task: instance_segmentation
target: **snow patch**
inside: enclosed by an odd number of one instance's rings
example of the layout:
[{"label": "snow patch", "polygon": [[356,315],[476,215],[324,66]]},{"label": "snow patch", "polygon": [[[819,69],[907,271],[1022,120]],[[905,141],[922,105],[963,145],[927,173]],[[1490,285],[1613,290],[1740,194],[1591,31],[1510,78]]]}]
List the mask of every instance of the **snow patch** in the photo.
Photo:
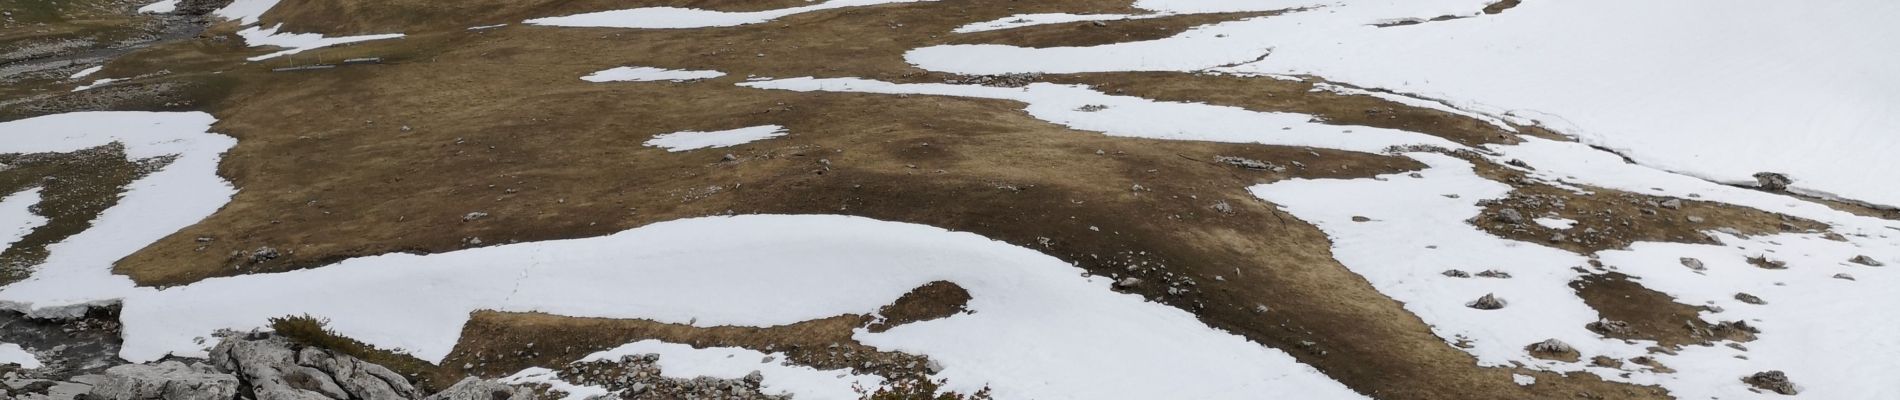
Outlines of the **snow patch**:
[{"label": "snow patch", "polygon": [[645,146],[665,148],[668,152],[680,152],[708,148],[729,147],[766,139],[784,136],[786,132],[782,126],[774,125],[764,125],[728,130],[707,132],[691,131],[684,131],[658,135],[645,142]]},{"label": "snow patch", "polygon": [[80,79],[98,72],[103,69],[103,66],[96,66],[94,67],[86,68],[70,76],[68,79]]},{"label": "snow patch", "polygon": [[77,92],[87,90],[98,87],[107,85],[120,80],[115,78],[105,78],[96,80],[91,83],[74,88],[71,92]]},{"label": "snow patch", "polygon": [[140,7],[136,12],[154,14],[169,13],[175,11],[180,0],[162,0]]},{"label": "snow patch", "polygon": [[32,369],[39,368],[43,366],[32,353],[26,351],[20,345],[11,343],[0,343],[0,364],[17,364],[26,369]]},{"label": "snow patch", "polygon": [[248,25],[257,23],[262,15],[275,6],[281,0],[235,0],[226,6],[212,13],[217,16],[239,21],[241,25]]},{"label": "snow patch", "polygon": [[1560,218],[1540,217],[1533,220],[1537,224],[1547,228],[1561,230],[1570,229],[1578,221],[1570,219]]},{"label": "snow patch", "polygon": [[591,82],[638,82],[667,81],[678,82],[716,78],[726,75],[722,72],[707,70],[677,70],[648,67],[618,67],[596,72],[583,77],[580,79]]},{"label": "snow patch", "polygon": [[1012,100],[1027,103],[1026,109],[1032,117],[1080,130],[1099,132],[1113,136],[1301,146],[1376,153],[1392,146],[1429,145],[1452,149],[1467,148],[1454,142],[1433,136],[1391,129],[1316,123],[1310,115],[1291,113],[1257,112],[1235,107],[1190,103],[1154,101],[1137,97],[1107,95],[1084,86],[1037,83],[1019,88],[945,84],[900,84],[853,78],[818,79],[808,77],[741,83],[741,86],[778,90],[935,95]]},{"label": "snow patch", "polygon": [[674,29],[735,26],[767,22],[790,15],[833,9],[895,3],[921,2],[934,0],[834,0],[805,6],[752,12],[729,12],[673,7],[651,7],[587,13],[567,16],[532,19],[524,22],[529,24],[568,27],[600,27],[623,28]]},{"label": "snow patch", "polygon": [[48,219],[32,212],[32,207],[41,201],[40,188],[33,188],[16,193],[0,198],[0,251],[5,251],[35,229],[47,223]]},{"label": "snow patch", "polygon": [[385,34],[337,37],[327,37],[317,33],[288,33],[280,32],[281,24],[268,28],[255,26],[236,32],[252,47],[265,46],[274,46],[286,49],[276,52],[248,58],[249,61],[259,61],[330,46],[367,41],[400,38],[403,34]]}]

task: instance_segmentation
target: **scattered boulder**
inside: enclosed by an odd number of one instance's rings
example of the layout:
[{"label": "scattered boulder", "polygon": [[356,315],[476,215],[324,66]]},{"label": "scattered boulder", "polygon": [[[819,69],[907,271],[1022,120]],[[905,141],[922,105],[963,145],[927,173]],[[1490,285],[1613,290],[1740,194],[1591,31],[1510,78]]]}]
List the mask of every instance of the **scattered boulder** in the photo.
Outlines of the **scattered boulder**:
[{"label": "scattered boulder", "polygon": [[1480,272],[1474,275],[1479,277],[1503,279],[1508,279],[1513,276],[1509,273],[1493,269]]},{"label": "scattered boulder", "polygon": [[1500,210],[1496,216],[1496,220],[1515,225],[1520,225],[1525,223],[1526,219],[1520,211],[1512,208],[1506,208]]},{"label": "scattered boulder", "polygon": [[1571,354],[1577,352],[1574,348],[1566,343],[1553,338],[1527,346],[1527,350],[1536,353],[1540,353],[1552,355],[1558,355]]},{"label": "scattered boulder", "polygon": [[1760,268],[1776,270],[1787,269],[1786,262],[1783,261],[1770,259],[1764,255],[1762,256],[1756,256],[1748,258],[1747,262]]},{"label": "scattered boulder", "polygon": [[1670,199],[1660,202],[1659,204],[1661,207],[1669,209],[1680,209],[1682,205],[1682,201],[1679,199]]},{"label": "scattered boulder", "polygon": [[1496,310],[1506,307],[1506,302],[1492,294],[1488,294],[1467,304],[1468,307],[1481,310]]},{"label": "scattered boulder", "polygon": [[256,334],[249,336],[235,336],[227,338],[211,350],[211,362],[222,369],[236,373],[250,386],[258,399],[312,400],[343,399],[418,399],[421,394],[404,377],[384,367],[363,361],[350,356],[312,347],[297,346],[285,338],[267,334]]},{"label": "scattered boulder", "polygon": [[1265,162],[1246,158],[1230,156],[1216,156],[1215,159],[1218,162],[1239,167],[1246,169],[1259,170],[1270,170],[1279,171],[1284,170],[1284,168]]},{"label": "scattered boulder", "polygon": [[1757,305],[1763,305],[1767,303],[1766,301],[1757,296],[1746,293],[1735,293],[1734,298],[1745,303]]},{"label": "scattered boulder", "polygon": [[1884,263],[1865,255],[1858,255],[1855,257],[1850,259],[1849,262],[1869,266],[1877,267],[1884,266]]},{"label": "scattered boulder", "polygon": [[1784,395],[1797,395],[1799,391],[1783,371],[1776,370],[1759,372],[1749,376],[1742,378],[1743,382],[1760,389],[1770,391]]},{"label": "scattered boulder", "polygon": [[1126,289],[1138,286],[1142,283],[1141,279],[1133,277],[1126,277],[1116,282],[1115,286]]},{"label": "scattered boulder", "polygon": [[532,400],[534,396],[531,390],[507,385],[495,381],[469,377],[462,380],[442,391],[424,398],[423,400]]},{"label": "scattered boulder", "polygon": [[1594,332],[1608,336],[1630,336],[1635,334],[1637,331],[1626,322],[1607,319],[1601,319],[1598,321],[1587,324],[1586,328]]},{"label": "scattered boulder", "polygon": [[1468,278],[1472,276],[1465,271],[1454,269],[1450,269],[1452,270],[1447,270],[1442,273],[1444,276],[1456,278]]},{"label": "scattered boulder", "polygon": [[489,214],[485,212],[478,212],[471,212],[467,214],[462,218],[464,222],[469,222],[485,218],[489,216]]},{"label": "scattered boulder", "polygon": [[281,254],[277,249],[268,246],[264,247],[261,247],[253,251],[250,256],[253,263],[261,263],[275,259],[281,256]]},{"label": "scattered boulder", "polygon": [[1768,172],[1763,172],[1752,175],[1756,178],[1759,188],[1772,191],[1784,191],[1793,182],[1791,178],[1784,174]]},{"label": "scattered boulder", "polygon": [[90,389],[86,397],[91,400],[232,400],[238,396],[240,383],[236,376],[218,371],[207,365],[194,363],[189,365],[175,360],[152,365],[138,364],[120,365],[106,370],[104,379]]}]

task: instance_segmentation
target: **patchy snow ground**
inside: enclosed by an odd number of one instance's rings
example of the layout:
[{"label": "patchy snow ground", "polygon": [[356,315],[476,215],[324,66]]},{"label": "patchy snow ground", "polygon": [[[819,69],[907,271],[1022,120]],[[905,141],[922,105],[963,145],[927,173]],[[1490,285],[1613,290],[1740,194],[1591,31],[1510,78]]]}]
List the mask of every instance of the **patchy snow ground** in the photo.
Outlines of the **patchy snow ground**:
[{"label": "patchy snow ground", "polygon": [[1360,398],[1357,394],[1280,351],[1207,327],[1186,311],[1109,290],[1109,278],[1083,277],[1081,269],[1040,253],[978,236],[923,226],[840,216],[760,216],[701,218],[660,223],[604,237],[497,246],[424,256],[395,254],[352,259],[318,269],[208,280],[162,291],[141,291],[125,298],[122,316],[126,341],[121,356],[132,361],[149,361],[168,355],[203,356],[198,339],[220,329],[251,329],[273,316],[307,314],[329,319],[336,332],[382,347],[403,349],[426,360],[440,360],[452,349],[471,310],[533,311],[575,316],[644,319],[701,326],[772,326],[851,313],[871,313],[916,287],[939,279],[954,282],[970,291],[969,314],[904,325],[882,333],[858,332],[855,339],[880,349],[926,355],[944,365],[950,389],[971,392],[987,385],[1001,398],[1080,399],[1111,398],[1251,398],[1260,393],[1278,393],[1297,398]]},{"label": "patchy snow ground", "polygon": [[0,343],[0,364],[17,364],[24,368],[29,369],[40,368],[42,365],[34,355],[24,350],[21,346],[11,343]]},{"label": "patchy snow ground", "polygon": [[705,132],[695,131],[684,131],[657,135],[643,144],[647,146],[663,148],[670,152],[680,152],[700,149],[730,147],[761,140],[784,136],[786,132],[782,126],[774,125],[764,125],[729,130]]},{"label": "patchy snow ground", "polygon": [[[1310,74],[1363,87],[1426,94],[1466,109],[1527,122],[1533,120],[1596,144],[1616,149],[1645,164],[1723,182],[1752,182],[1751,174],[1763,171],[1785,172],[1796,179],[1796,190],[1900,206],[1900,156],[1900,114],[1891,111],[1900,100],[1900,70],[1900,25],[1890,23],[1900,3],[1875,0],[1830,2],[1686,0],[1658,3],[1635,0],[1527,2],[1495,16],[1478,13],[1490,0],[1342,1],[1306,11],[1201,27],[1167,39],[1086,47],[1029,48],[995,45],[951,45],[916,49],[906,56],[913,63],[930,70],[974,74],[1027,72],[1190,71],[1210,69],[1281,74]],[[1296,2],[1248,2],[1209,0],[1151,0],[1136,3],[1144,8],[1179,11],[1290,6]],[[1429,19],[1442,15],[1468,18],[1383,28],[1374,24]]]},{"label": "patchy snow ground", "polygon": [[823,10],[884,4],[929,1],[935,0],[832,0],[805,6],[750,12],[729,12],[673,7],[650,7],[589,13],[566,16],[531,19],[524,22],[528,24],[552,26],[670,29],[718,27],[761,23],[792,15]]},{"label": "patchy snow ground", "polygon": [[237,34],[244,39],[246,43],[254,47],[263,46],[272,46],[284,48],[284,50],[259,56],[249,57],[248,61],[260,61],[330,46],[367,41],[400,38],[403,34],[385,34],[339,37],[328,37],[315,33],[288,33],[279,31],[280,25],[269,28],[254,26],[238,31]]},{"label": "patchy snow ground", "polygon": [[649,67],[617,67],[596,72],[583,77],[580,79],[591,82],[641,82],[664,81],[679,82],[717,78],[726,75],[722,72],[706,70],[678,70]]},{"label": "patchy snow ground", "polygon": [[[0,306],[43,316],[69,316],[81,310],[71,306],[110,301],[149,289],[135,289],[130,279],[110,273],[112,263],[165,236],[205,218],[228,201],[235,189],[215,173],[220,154],[235,144],[234,138],[208,133],[215,118],[200,112],[86,112],[54,115],[0,123],[0,153],[69,152],[118,142],[124,144],[127,157],[134,160],[165,156],[177,156],[170,164],[131,183],[118,204],[102,212],[90,229],[48,246],[49,256],[26,280],[0,288]],[[0,221],[0,226],[14,226],[16,221]]]},{"label": "patchy snow ground", "polygon": [[[1415,179],[1402,174],[1355,180],[1293,180],[1253,187],[1253,193],[1320,227],[1333,239],[1335,258],[1414,312],[1450,343],[1464,341],[1484,365],[1520,364],[1555,371],[1588,371],[1610,380],[1663,386],[1681,398],[1758,398],[1739,378],[1767,370],[1786,370],[1809,398],[1886,398],[1900,393],[1900,387],[1883,386],[1884,377],[1900,373],[1900,366],[1879,361],[1900,356],[1900,317],[1886,311],[1900,306],[1900,296],[1890,295],[1900,278],[1893,270],[1850,264],[1848,259],[1865,254],[1885,263],[1900,257],[1900,223],[1851,215],[1797,199],[1721,185],[1623,162],[1619,157],[1578,144],[1527,138],[1525,145],[1493,146],[1507,157],[1530,161],[1542,178],[1664,195],[1688,196],[1783,212],[1828,223],[1847,240],[1829,240],[1821,233],[1794,233],[1745,238],[1713,232],[1723,245],[1643,243],[1586,257],[1553,248],[1491,236],[1463,222],[1479,213],[1478,201],[1503,197],[1510,187],[1475,176],[1466,161],[1435,154],[1409,155],[1432,166]],[[1653,342],[1605,339],[1583,328],[1598,317],[1566,284],[1581,276],[1592,258],[1686,304],[1719,306],[1723,311],[1703,314],[1708,322],[1743,320],[1761,329],[1758,340],[1746,343],[1747,351],[1721,346],[1692,346],[1675,355],[1647,353]],[[1585,358],[1601,355],[1624,359],[1648,354],[1679,371],[1667,374],[1641,369],[1626,377],[1618,370],[1532,358],[1522,348],[1547,338],[1557,338],[1577,348]],[[1448,269],[1476,270],[1495,269],[1511,273],[1511,279],[1455,278],[1439,274]],[[1465,305],[1485,294],[1496,294],[1508,303],[1502,310],[1476,310]],[[1766,270],[1746,264],[1745,258],[1760,255],[1789,262],[1789,270]],[[1701,259],[1709,268],[1702,273],[1681,266],[1680,257]],[[1764,297],[1768,304],[1747,304],[1734,299],[1738,291]],[[1369,222],[1353,222],[1352,216],[1372,217]]]},{"label": "patchy snow ground", "polygon": [[4,251],[35,229],[47,223],[47,219],[32,212],[32,207],[40,202],[40,188],[33,188],[27,190],[0,197],[0,251]]},{"label": "patchy snow ground", "polygon": [[953,30],[954,33],[972,33],[1025,27],[1030,26],[1076,22],[1105,21],[1152,18],[1173,15],[1171,14],[1081,14],[1058,13],[1046,13],[1042,14],[1021,14],[990,21],[968,24]]},{"label": "patchy snow ground", "polygon": [[649,340],[643,340],[585,356],[578,362],[613,361],[626,356],[657,354],[661,376],[684,379],[707,377],[722,379],[741,379],[755,371],[762,373],[761,393],[769,395],[791,395],[799,399],[857,399],[861,397],[853,388],[877,388],[885,381],[881,377],[855,374],[848,370],[821,370],[809,367],[789,364],[784,353],[769,354],[748,349],[728,347],[712,347],[697,349],[688,345]]},{"label": "patchy snow ground", "polygon": [[573,384],[559,378],[558,372],[548,368],[532,367],[503,378],[499,379],[500,382],[513,385],[541,384],[546,385],[551,389],[567,393],[559,400],[586,400],[606,397],[614,393],[605,388],[597,386]]},{"label": "patchy snow ground", "polygon": [[1301,146],[1364,152],[1379,152],[1391,146],[1430,145],[1454,149],[1466,147],[1435,136],[1389,129],[1316,123],[1309,114],[1257,112],[1235,107],[1149,100],[1137,97],[1108,95],[1083,86],[1039,83],[1020,88],[943,84],[900,84],[853,78],[815,79],[811,77],[740,83],[741,86],[778,90],[937,95],[1012,100],[1027,103],[1026,111],[1033,117],[1079,130],[1099,132],[1113,136]]}]

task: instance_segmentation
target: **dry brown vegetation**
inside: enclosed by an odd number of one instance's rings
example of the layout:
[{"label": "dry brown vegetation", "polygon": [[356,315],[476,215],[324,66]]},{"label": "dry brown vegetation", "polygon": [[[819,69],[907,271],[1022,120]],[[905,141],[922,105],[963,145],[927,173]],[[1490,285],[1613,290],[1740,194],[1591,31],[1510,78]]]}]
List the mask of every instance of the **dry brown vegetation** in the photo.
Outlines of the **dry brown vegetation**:
[{"label": "dry brown vegetation", "polygon": [[[243,63],[262,50],[239,48],[224,25],[195,40],[163,45],[114,61],[99,77],[130,77],[168,68],[171,73],[131,81],[184,83],[175,95],[219,116],[217,131],[240,139],[218,171],[242,190],[220,212],[121,261],[115,269],[146,285],[181,285],[212,277],[310,268],[351,257],[397,252],[436,253],[474,246],[603,235],[662,221],[706,215],[769,213],[846,214],[968,231],[1042,251],[1100,275],[1141,277],[1146,283],[1126,290],[1198,314],[1206,323],[1289,353],[1362,393],[1389,399],[1663,398],[1658,389],[1602,381],[1588,374],[1562,375],[1476,367],[1473,357],[1449,345],[1420,320],[1333,259],[1325,233],[1244,192],[1247,186],[1294,178],[1357,178],[1423,168],[1405,157],[1275,146],[1115,138],[1031,119],[1013,102],[949,97],[770,91],[733,86],[747,76],[861,77],[902,82],[937,82],[949,77],[905,65],[904,51],[934,44],[998,42],[1032,45],[1078,45],[1149,39],[1202,24],[1257,15],[1183,16],[1082,27],[1064,24],[967,36],[947,34],[957,26],[1019,13],[1133,13],[1126,0],[967,0],[885,5],[802,14],[756,25],[692,30],[573,29],[517,25],[478,32],[463,28],[547,16],[643,6],[679,6],[731,10],[771,8],[804,1],[423,1],[286,0],[264,18],[298,30],[343,34],[406,32],[408,37],[308,52],[293,59]],[[871,322],[870,316],[848,315],[771,328],[721,327],[479,311],[464,329],[465,342],[429,374],[495,376],[533,365],[559,365],[595,351],[642,339],[789,352],[798,362],[819,367],[858,367],[819,351],[834,343],[873,358],[912,362],[916,356],[879,352],[850,341],[850,330]],[[1172,73],[1050,75],[1044,79],[1152,99],[1234,105],[1252,110],[1309,113],[1328,122],[1419,131],[1467,144],[1511,143],[1515,136],[1478,120],[1371,98],[1310,91],[1313,82]],[[672,131],[726,129],[765,124],[784,125],[790,136],[731,148],[674,153],[641,145],[651,136]],[[1604,246],[1639,240],[1673,240],[1714,225],[1756,230],[1762,214],[1692,202],[1679,212],[1708,216],[1708,226],[1660,217]],[[577,77],[620,65],[720,70],[728,77],[691,83],[587,83]],[[923,303],[898,302],[883,315],[896,324],[945,315],[961,290],[923,287]],[[384,64],[275,74],[269,68],[350,57],[383,57]],[[1220,155],[1305,167],[1278,172],[1243,169],[1212,161]],[[1607,282],[1580,287],[1587,299],[1637,292]],[[243,255],[262,246],[281,249],[284,256],[258,263]],[[1614,201],[1571,196],[1571,203],[1628,208]],[[1511,383],[1514,371],[1538,376],[1533,387]],[[1519,186],[1522,193],[1549,193],[1551,188]]]}]

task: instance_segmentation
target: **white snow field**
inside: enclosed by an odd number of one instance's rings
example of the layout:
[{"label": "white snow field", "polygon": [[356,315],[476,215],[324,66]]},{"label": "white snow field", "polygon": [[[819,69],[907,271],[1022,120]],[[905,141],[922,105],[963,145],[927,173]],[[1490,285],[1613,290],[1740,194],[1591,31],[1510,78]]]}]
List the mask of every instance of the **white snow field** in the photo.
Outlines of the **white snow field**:
[{"label": "white snow field", "polygon": [[[906,57],[913,63],[930,70],[977,74],[1026,72],[1187,71],[1223,68],[1230,71],[1315,75],[1356,86],[1427,95],[1469,110],[1549,126],[1588,142],[1619,150],[1642,163],[1726,183],[1754,182],[1750,175],[1763,170],[1790,174],[1798,191],[1900,206],[1900,151],[1900,74],[1900,24],[1890,23],[1900,12],[1900,2],[1865,0],[1818,3],[1775,0],[1529,1],[1494,16],[1477,12],[1491,0],[1341,0],[1307,11],[1201,27],[1167,39],[1087,47],[1029,48],[995,45],[955,45],[916,49]],[[1271,9],[1298,5],[1296,1],[1151,0],[1137,5],[1160,11],[1180,12],[1228,8]],[[1444,14],[1469,18],[1381,28],[1376,23],[1433,18]]]},{"label": "white snow field", "polygon": [[762,125],[728,130],[704,132],[698,131],[684,131],[657,135],[645,142],[646,146],[663,148],[670,152],[680,152],[700,149],[729,147],[787,135],[786,130],[780,125]]},{"label": "white snow field", "polygon": [[336,37],[329,37],[316,33],[294,33],[280,32],[281,24],[270,28],[254,26],[238,31],[237,34],[244,39],[246,43],[254,47],[263,46],[273,46],[285,49],[276,52],[248,58],[249,61],[259,61],[299,53],[310,50],[337,45],[367,41],[399,38],[405,36],[401,33]]},{"label": "white snow field", "polygon": [[596,72],[583,77],[580,79],[591,82],[643,82],[662,81],[681,82],[716,78],[726,75],[722,72],[706,70],[678,70],[649,67],[617,67]]},{"label": "white snow field", "polygon": [[39,360],[32,354],[23,349],[20,345],[12,343],[0,343],[0,365],[7,364],[18,364],[22,368],[30,369],[39,368],[43,366]]},{"label": "white snow field", "polygon": [[40,188],[32,188],[20,192],[0,196],[0,250],[7,249],[37,228],[48,222],[46,218],[33,213],[31,207],[41,202]]},{"label": "white snow field", "polygon": [[824,10],[885,4],[930,1],[935,0],[832,0],[805,6],[750,12],[727,12],[675,7],[650,7],[587,13],[567,16],[530,19],[523,23],[546,26],[674,29],[734,26],[767,22],[790,15]]}]

